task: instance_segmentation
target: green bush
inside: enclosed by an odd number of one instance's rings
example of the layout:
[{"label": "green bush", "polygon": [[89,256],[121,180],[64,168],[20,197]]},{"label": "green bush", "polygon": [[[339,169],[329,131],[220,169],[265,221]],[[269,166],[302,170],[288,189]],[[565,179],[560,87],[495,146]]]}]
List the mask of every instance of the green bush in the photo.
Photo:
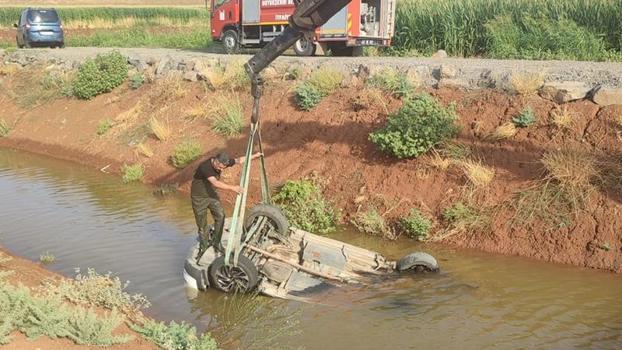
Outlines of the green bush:
[{"label": "green bush", "polygon": [[44,283],[43,288],[46,294],[56,296],[77,305],[97,306],[113,310],[117,309],[127,313],[131,313],[150,307],[149,301],[142,294],[130,294],[125,291],[130,282],[122,283],[118,276],[114,276],[110,273],[103,275],[98,274],[94,269],[89,268],[84,275],[78,270],[75,279],[64,279],[57,284],[50,282]]},{"label": "green bush", "polygon": [[308,111],[314,107],[321,102],[322,98],[324,97],[317,87],[305,82],[297,86],[295,93],[296,93],[296,100],[298,105],[301,110]]},{"label": "green bush", "polygon": [[173,165],[177,168],[184,168],[195,160],[201,156],[202,150],[200,143],[196,141],[190,140],[186,140],[179,144],[175,147],[173,155],[171,157],[171,161]]},{"label": "green bush", "polygon": [[108,119],[104,119],[99,121],[96,131],[97,135],[101,136],[105,134],[112,128],[114,124],[112,120]]},{"label": "green bush", "polygon": [[352,221],[352,224],[361,232],[371,235],[378,235],[391,240],[396,239],[397,237],[394,231],[387,223],[384,217],[380,214],[376,208],[372,208],[366,211],[357,213],[357,214]]},{"label": "green bush", "polygon": [[212,129],[219,134],[225,136],[234,136],[240,134],[243,129],[244,121],[243,110],[238,97],[230,97],[222,96],[221,98],[217,98],[217,107],[212,110]]},{"label": "green bush", "polygon": [[405,74],[401,73],[394,69],[388,68],[372,75],[366,82],[370,85],[379,88],[397,97],[403,97],[412,94],[414,87]]},{"label": "green bush", "polygon": [[310,232],[324,234],[334,230],[338,219],[338,215],[332,207],[322,196],[319,188],[312,180],[303,179],[302,180],[288,181],[283,185],[273,199],[282,209],[291,224],[296,227]]},{"label": "green bush", "polygon": [[431,228],[433,224],[431,220],[425,217],[420,211],[413,207],[408,215],[400,220],[401,225],[407,235],[411,238],[417,240],[424,240],[428,237],[428,233]]},{"label": "green bush", "polygon": [[89,99],[102,93],[109,92],[123,83],[128,74],[128,67],[126,58],[116,51],[99,55],[94,59],[88,59],[80,66],[77,76],[73,83],[73,94],[80,99]]},{"label": "green bush", "polygon": [[177,324],[173,320],[167,325],[164,323],[151,320],[147,320],[141,325],[130,324],[131,328],[142,335],[147,339],[153,342],[165,350],[217,350],[217,342],[211,337],[209,333],[206,333],[201,336],[197,336],[195,327],[184,323]]},{"label": "green bush", "polygon": [[11,129],[7,122],[4,119],[0,119],[0,137],[5,137],[10,133]]},{"label": "green bush", "polygon": [[128,183],[137,181],[141,180],[144,174],[144,168],[142,164],[139,163],[131,165],[124,164],[122,167],[122,179],[124,183]]},{"label": "green bush", "polygon": [[70,307],[63,303],[58,296],[49,294],[37,295],[32,295],[29,289],[23,286],[14,287],[4,282],[0,282],[0,312],[3,316],[0,322],[0,344],[7,344],[11,340],[9,334],[16,330],[24,333],[30,339],[35,339],[43,335],[47,336],[53,339],[60,338],[68,338],[79,344],[92,345],[111,345],[125,343],[132,338],[128,335],[113,335],[112,332],[123,322],[123,317],[114,311],[110,315],[99,316],[93,311],[78,307]]},{"label": "green bush", "polygon": [[397,112],[390,115],[385,127],[370,134],[369,139],[383,151],[390,153],[399,158],[417,157],[454,135],[458,131],[455,123],[457,116],[453,105],[444,107],[432,97],[426,94],[421,94],[405,99],[404,104]]},{"label": "green bush", "polygon": [[470,232],[484,229],[490,225],[490,216],[484,211],[472,206],[465,204],[462,202],[456,202],[451,206],[443,210],[442,215],[443,219],[451,226],[454,231],[463,232]]},{"label": "green bush", "polygon": [[130,88],[135,90],[136,89],[140,88],[144,83],[145,82],[145,78],[143,74],[139,72],[136,72],[130,76],[129,80],[129,84]]},{"label": "green bush", "polygon": [[516,117],[512,118],[512,122],[516,127],[525,128],[529,126],[535,122],[536,121],[536,117],[534,113],[531,108],[527,108],[523,110]]},{"label": "green bush", "polygon": [[343,80],[343,75],[341,72],[330,69],[323,68],[317,70],[312,73],[309,79],[299,85],[296,89],[296,100],[299,107],[303,110],[308,111],[318,104],[322,99],[330,94],[338,88]]}]

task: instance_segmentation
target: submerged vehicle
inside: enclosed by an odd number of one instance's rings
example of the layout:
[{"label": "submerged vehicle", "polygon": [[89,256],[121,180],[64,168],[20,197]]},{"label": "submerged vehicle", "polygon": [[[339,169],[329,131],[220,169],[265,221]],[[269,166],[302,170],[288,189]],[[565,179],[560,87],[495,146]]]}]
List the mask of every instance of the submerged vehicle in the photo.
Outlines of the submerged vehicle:
[{"label": "submerged vehicle", "polygon": [[[277,207],[266,204],[259,204],[250,209],[244,224],[243,247],[236,266],[225,264],[225,256],[210,248],[197,262],[198,244],[192,247],[185,263],[184,278],[189,287],[201,290],[213,288],[229,293],[249,292],[256,289],[260,293],[274,297],[306,301],[305,294],[328,287],[338,287],[345,284],[363,284],[370,281],[373,276],[389,276],[395,274],[409,272],[433,272],[439,269],[436,259],[427,253],[417,252],[409,254],[397,261],[388,260],[381,254],[336,240],[314,234],[289,226],[288,221]],[[227,220],[223,240],[228,242],[231,221]]]}]

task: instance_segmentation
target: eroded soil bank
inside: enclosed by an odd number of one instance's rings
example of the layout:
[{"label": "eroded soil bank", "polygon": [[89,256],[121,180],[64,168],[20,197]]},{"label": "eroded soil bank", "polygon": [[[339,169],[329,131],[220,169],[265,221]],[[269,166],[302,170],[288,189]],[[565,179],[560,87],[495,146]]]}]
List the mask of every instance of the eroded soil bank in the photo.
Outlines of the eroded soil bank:
[{"label": "eroded soil bank", "polygon": [[[445,104],[455,102],[461,129],[452,146],[440,151],[439,156],[445,163],[430,155],[408,160],[398,160],[379,151],[368,139],[369,133],[383,126],[388,116],[402,105],[402,101],[368,88],[360,81],[350,81],[309,112],[298,110],[292,90],[300,81],[287,81],[276,75],[268,81],[262,103],[262,132],[270,180],[275,187],[290,179],[315,176],[323,180],[324,195],[342,210],[344,222],[348,222],[359,212],[375,207],[389,219],[398,219],[415,206],[436,221],[432,237],[448,244],[499,253],[525,256],[547,261],[622,272],[622,175],[620,171],[622,148],[622,105],[600,106],[585,98],[560,105],[536,94],[514,95],[495,89],[471,90],[453,87],[420,88]],[[144,181],[155,185],[178,184],[182,191],[188,191],[190,178],[198,162],[222,150],[238,156],[244,152],[248,127],[240,136],[225,138],[213,132],[209,112],[217,98],[238,99],[249,116],[251,100],[248,92],[208,88],[204,82],[162,79],[131,89],[128,84],[88,101],[71,98],[57,98],[35,106],[21,106],[12,91],[19,85],[10,74],[2,78],[1,115],[11,126],[10,134],[0,139],[0,145],[70,160],[119,175],[123,164],[142,163],[145,167]],[[574,205],[556,199],[546,190],[547,176],[541,160],[544,155],[568,149],[598,169]],[[444,220],[443,211],[459,201],[481,209],[488,219],[488,225],[474,230],[454,227]],[[199,140],[203,148],[203,157],[184,169],[178,170],[169,163],[175,145],[187,139]],[[535,124],[517,130],[515,135],[502,138],[492,136],[497,128],[527,108],[531,108],[536,116]],[[479,162],[495,172],[493,180],[485,187],[473,187],[461,166],[464,160]],[[160,141],[150,132],[149,121],[153,116],[168,125],[173,134],[165,141]],[[109,118],[114,124],[104,135],[97,136],[98,123]],[[254,172],[251,201],[257,201],[259,194],[259,174]],[[135,148],[139,143],[153,150],[153,156],[145,157]],[[226,182],[235,183],[240,175],[235,169],[224,176]],[[571,117],[564,125],[552,120],[562,112]],[[580,162],[573,167],[585,166]]]}]

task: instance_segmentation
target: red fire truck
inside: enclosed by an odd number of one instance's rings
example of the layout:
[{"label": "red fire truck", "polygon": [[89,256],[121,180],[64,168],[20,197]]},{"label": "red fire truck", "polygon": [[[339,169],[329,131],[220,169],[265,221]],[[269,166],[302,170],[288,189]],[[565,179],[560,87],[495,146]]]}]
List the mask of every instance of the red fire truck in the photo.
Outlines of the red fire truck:
[{"label": "red fire truck", "polygon": [[[396,0],[352,0],[348,5],[336,14],[323,26],[317,30],[313,39],[303,38],[294,45],[294,50],[298,55],[307,56],[324,53],[329,49],[333,55],[344,56],[359,55],[363,46],[389,46],[394,31],[395,5]],[[295,7],[294,0],[211,0],[211,33],[214,40],[222,42],[227,53],[236,53],[240,47],[261,47],[280,34],[288,24],[287,20],[294,11]]]}]

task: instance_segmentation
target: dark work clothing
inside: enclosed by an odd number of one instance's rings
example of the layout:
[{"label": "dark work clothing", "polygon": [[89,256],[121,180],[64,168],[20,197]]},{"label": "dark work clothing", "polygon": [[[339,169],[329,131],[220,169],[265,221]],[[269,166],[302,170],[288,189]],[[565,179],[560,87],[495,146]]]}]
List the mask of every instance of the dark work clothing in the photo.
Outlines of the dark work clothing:
[{"label": "dark work clothing", "polygon": [[[217,192],[213,185],[207,180],[212,176],[219,180],[222,173],[213,167],[212,162],[214,158],[210,158],[199,165],[195,172],[192,183],[191,190],[191,197],[192,205],[201,245],[204,249],[208,245],[219,247],[224,226],[225,216],[224,211]],[[209,210],[214,220],[214,229],[213,236],[209,238],[209,233],[207,227],[207,211]],[[226,164],[227,168],[235,164],[235,159],[230,159],[229,164]]]},{"label": "dark work clothing", "polygon": [[[199,165],[194,174],[192,183],[191,194],[193,196],[205,196],[218,199],[219,198],[218,194],[212,184],[208,180],[208,178],[213,176],[220,180],[221,172],[213,167],[212,162],[214,158],[210,158]],[[229,164],[226,164],[227,167],[233,166],[235,163],[235,159],[230,159]]]},{"label": "dark work clothing", "polygon": [[[196,223],[197,223],[199,237],[202,242],[209,242],[215,244],[221,243],[220,242],[224,226],[225,217],[223,208],[219,200],[214,198],[206,197],[192,196],[192,205]],[[214,236],[209,238],[209,233],[207,227],[207,212],[208,208],[214,220]]]}]

